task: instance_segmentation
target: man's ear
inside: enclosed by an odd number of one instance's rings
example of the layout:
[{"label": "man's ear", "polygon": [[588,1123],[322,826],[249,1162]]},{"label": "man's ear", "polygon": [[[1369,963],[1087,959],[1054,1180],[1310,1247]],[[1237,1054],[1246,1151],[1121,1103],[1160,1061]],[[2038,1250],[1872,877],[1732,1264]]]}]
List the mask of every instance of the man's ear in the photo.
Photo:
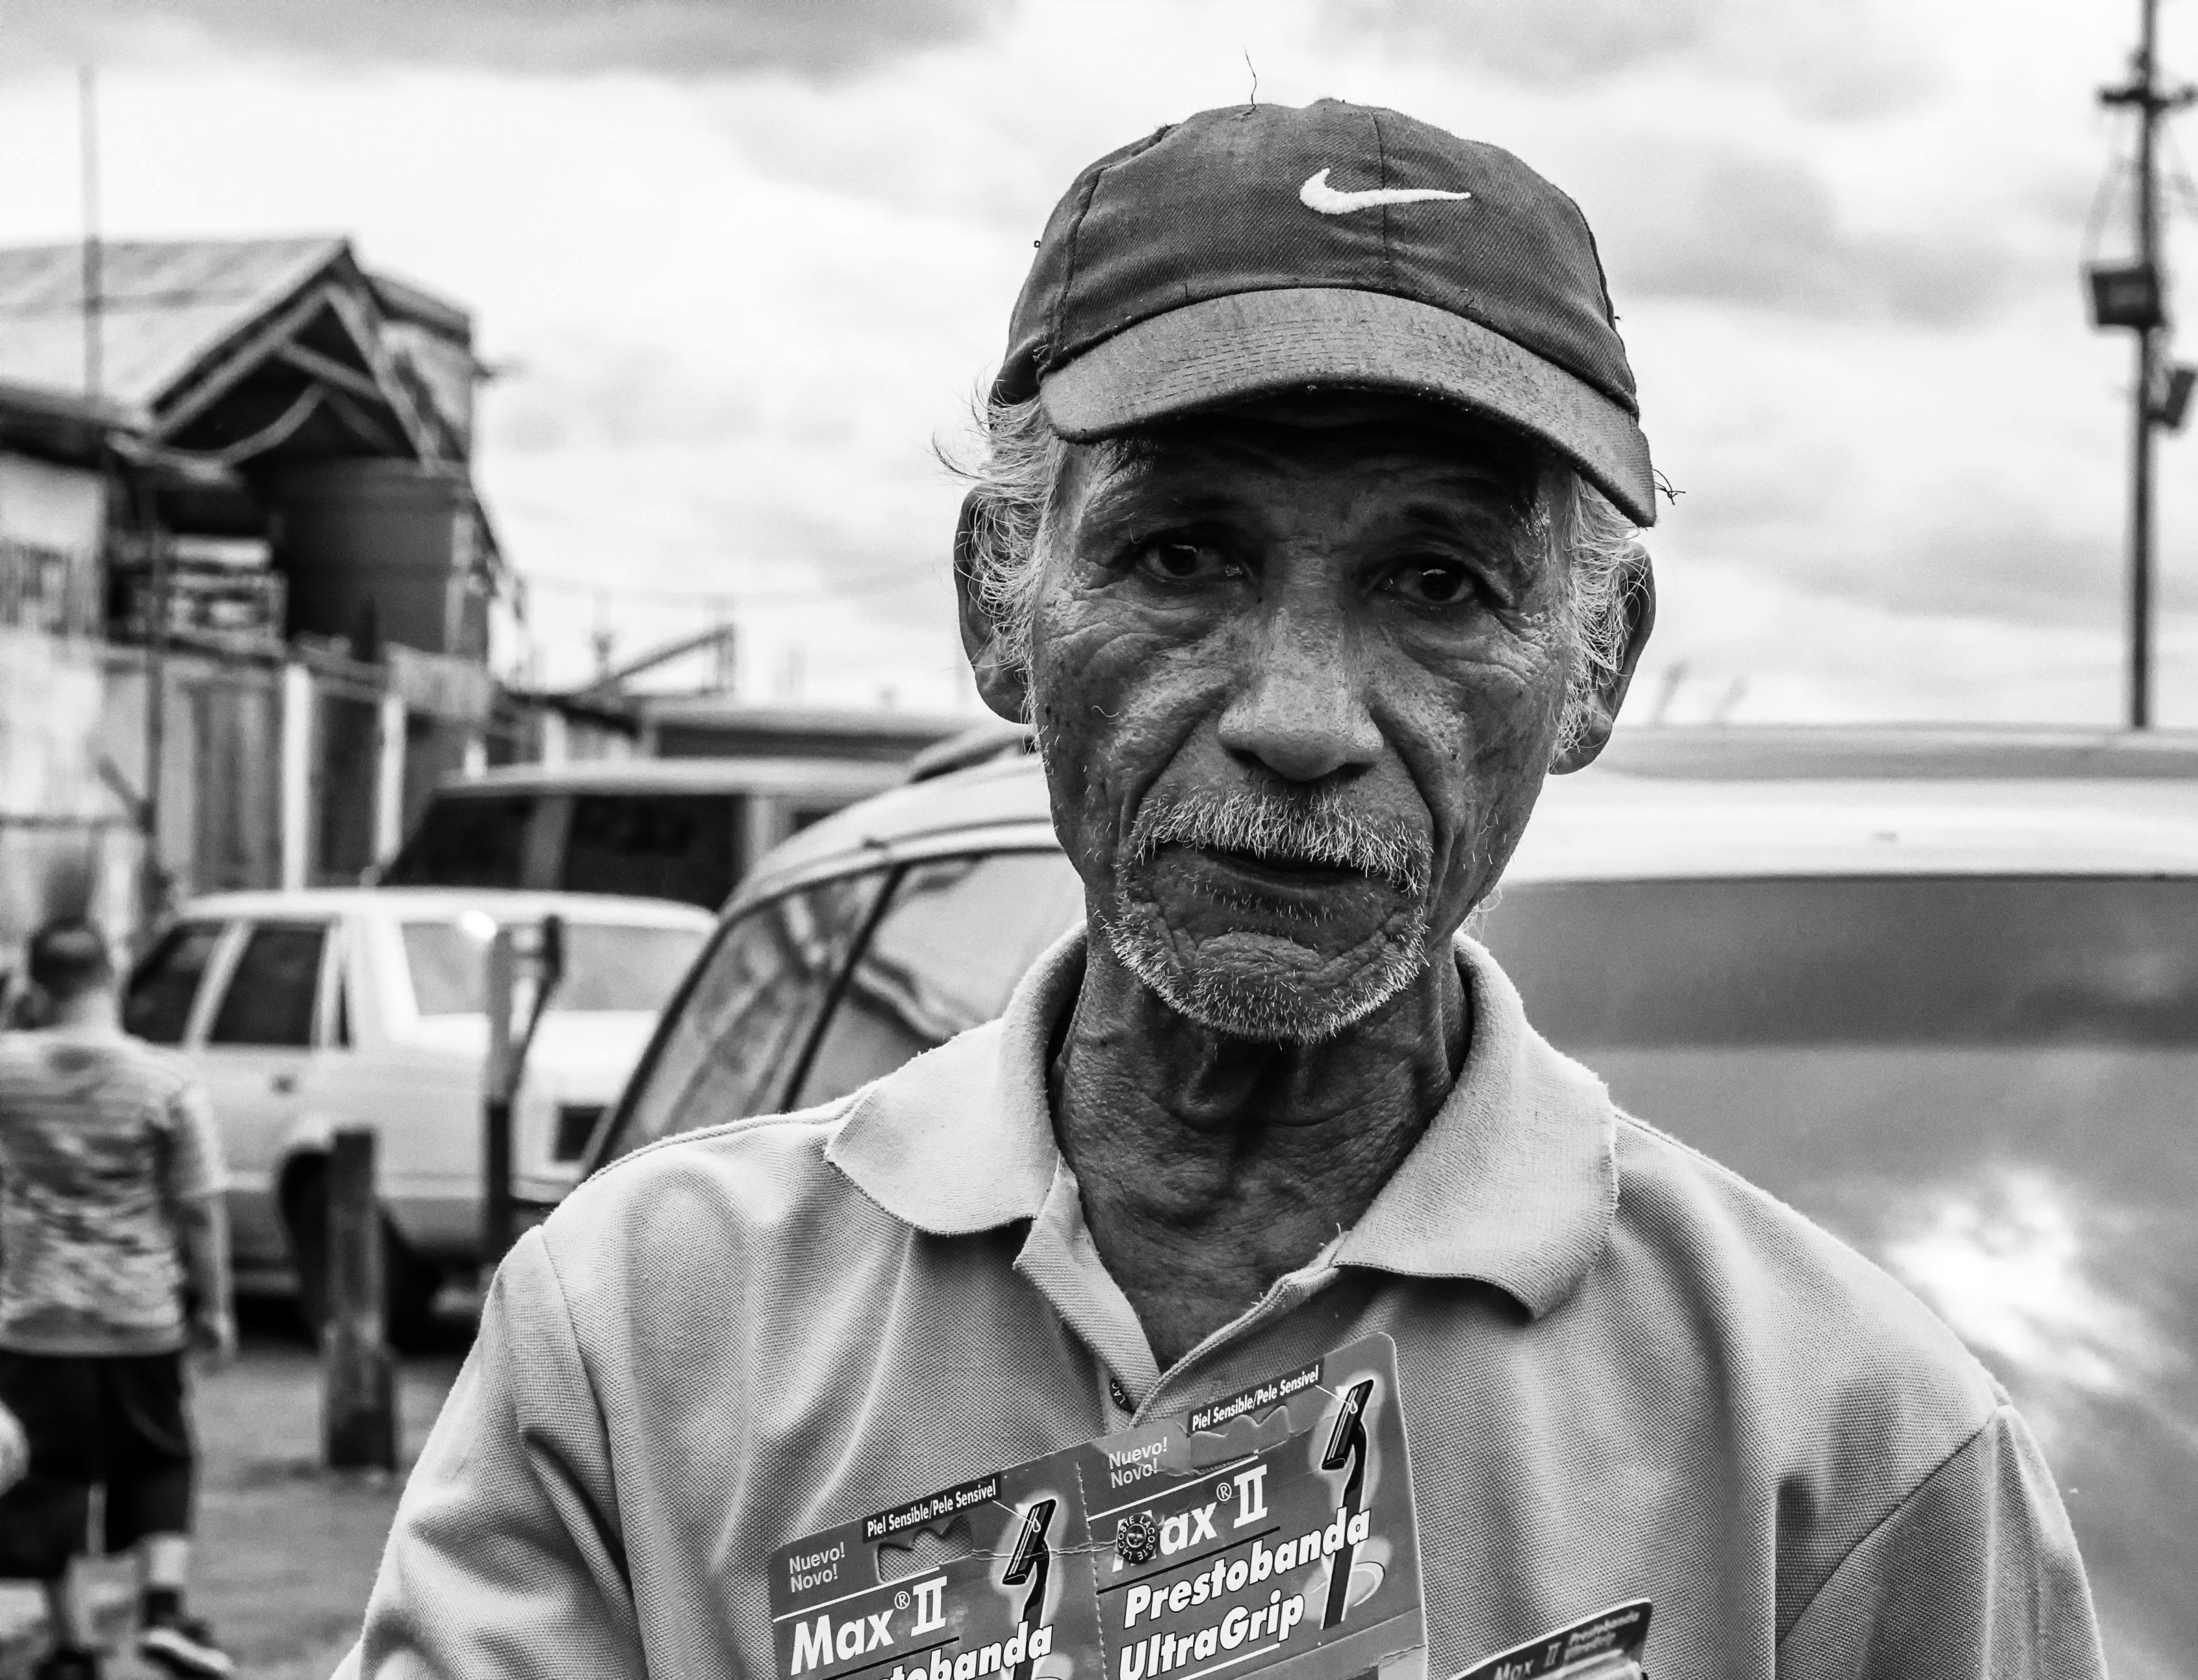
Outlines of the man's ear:
[{"label": "man's ear", "polygon": [[[1577,698],[1588,712],[1586,724],[1573,744],[1557,754],[1550,767],[1553,774],[1570,773],[1592,763],[1606,746],[1654,624],[1656,603],[1653,568],[1644,553],[1639,570],[1628,581],[1623,604],[1626,619],[1625,641],[1615,672],[1597,682],[1590,692]],[[1576,703],[1573,697],[1567,696],[1567,706]]]},{"label": "man's ear", "polygon": [[981,493],[973,491],[963,498],[955,530],[953,573],[962,642],[980,697],[990,709],[1011,723],[1027,722],[1027,675],[1003,645],[999,628],[979,596],[974,573],[974,531]]}]

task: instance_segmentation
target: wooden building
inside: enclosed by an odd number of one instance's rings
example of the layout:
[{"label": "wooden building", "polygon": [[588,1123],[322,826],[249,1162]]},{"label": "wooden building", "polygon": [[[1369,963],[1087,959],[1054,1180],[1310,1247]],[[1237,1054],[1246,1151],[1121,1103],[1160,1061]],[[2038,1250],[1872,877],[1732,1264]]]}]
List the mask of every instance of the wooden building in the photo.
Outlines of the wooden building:
[{"label": "wooden building", "polygon": [[469,469],[476,361],[467,312],[416,286],[368,271],[342,238],[115,242],[88,258],[79,244],[0,250],[0,863],[23,902],[0,901],[0,952],[20,936],[26,918],[75,898],[94,903],[119,931],[135,931],[148,898],[114,887],[143,862],[113,863],[118,849],[147,844],[160,892],[171,898],[223,887],[345,881],[391,852],[436,779],[481,756],[493,698],[486,668],[488,607],[506,573]]}]

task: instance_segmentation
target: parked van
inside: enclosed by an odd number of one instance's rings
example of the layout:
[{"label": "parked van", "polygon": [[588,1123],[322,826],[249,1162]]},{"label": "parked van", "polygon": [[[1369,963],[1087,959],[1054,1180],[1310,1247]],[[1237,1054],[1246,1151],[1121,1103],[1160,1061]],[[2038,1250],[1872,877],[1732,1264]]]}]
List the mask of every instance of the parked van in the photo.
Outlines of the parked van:
[{"label": "parked van", "polygon": [[[2114,1674],[2190,1677],[2198,1635],[2198,733],[1740,728],[1620,730],[1594,768],[1550,782],[1500,888],[1472,926],[1503,962],[1538,1030],[1593,1069],[1625,1109],[1670,1130],[1846,1239],[1910,1285],[1972,1344],[2050,1445],[2096,1592]],[[585,1166],[596,1168],[683,1129],[835,1103],[957,1032],[997,1016],[1029,964],[1084,916],[1084,887],[1055,837],[1040,763],[998,731],[925,760],[933,775],[816,826],[758,863],[679,988],[613,1114],[591,1133]]]},{"label": "parked van", "polygon": [[906,770],[898,763],[811,759],[759,759],[598,760],[505,766],[438,787],[412,835],[378,879],[389,887],[451,887],[591,892],[675,900],[718,910],[754,858],[825,816],[902,781]]}]

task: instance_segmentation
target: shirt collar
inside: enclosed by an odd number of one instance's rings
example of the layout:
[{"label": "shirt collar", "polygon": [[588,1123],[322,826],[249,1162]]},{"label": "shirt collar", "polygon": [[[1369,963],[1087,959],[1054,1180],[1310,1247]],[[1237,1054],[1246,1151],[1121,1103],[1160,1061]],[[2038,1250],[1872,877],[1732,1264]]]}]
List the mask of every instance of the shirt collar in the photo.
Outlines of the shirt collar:
[{"label": "shirt collar", "polygon": [[1075,999],[1083,972],[1084,935],[1080,928],[1050,946],[1016,987],[1001,1019],[967,1032],[916,1058],[858,1096],[827,1148],[828,1159],[870,1198],[904,1223],[935,1235],[968,1235],[1036,1216],[1045,1202],[1060,1156],[1052,1131],[1047,1074],[1053,1028]]},{"label": "shirt collar", "polygon": [[[1455,947],[1474,1002],[1472,1038],[1463,1072],[1422,1139],[1333,1253],[1333,1261],[1413,1276],[1475,1278],[1505,1290],[1538,1318],[1567,1298],[1606,1245],[1616,1206],[1615,1111],[1600,1079],[1550,1046],[1527,1023],[1518,992],[1486,949],[1461,934]],[[1080,929],[1051,947],[1017,987],[1003,1017],[917,1058],[858,1096],[828,1148],[828,1159],[875,1201],[907,1224],[935,1235],[966,1235],[1039,1215],[1060,1165],[1046,1089],[1053,1030],[1075,998],[1084,968],[1084,936]]]}]

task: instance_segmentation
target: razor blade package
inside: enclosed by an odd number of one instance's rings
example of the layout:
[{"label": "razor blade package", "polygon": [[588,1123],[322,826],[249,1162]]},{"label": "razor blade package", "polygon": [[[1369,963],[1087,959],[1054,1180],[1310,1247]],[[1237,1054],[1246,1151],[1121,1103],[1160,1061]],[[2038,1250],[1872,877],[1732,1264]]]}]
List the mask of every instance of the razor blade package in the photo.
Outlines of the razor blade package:
[{"label": "razor blade package", "polygon": [[1426,1680],[1426,1645],[1415,1514],[1392,1342],[1376,1334],[1178,1417],[1152,1422],[969,1480],[795,1542],[774,1555],[770,1578],[779,1680],[1230,1680],[1255,1673],[1268,1680]]},{"label": "razor blade package", "polygon": [[1487,1659],[1458,1677],[1457,1680],[1645,1680],[1642,1659],[1654,1607],[1647,1600],[1619,1605]]}]

